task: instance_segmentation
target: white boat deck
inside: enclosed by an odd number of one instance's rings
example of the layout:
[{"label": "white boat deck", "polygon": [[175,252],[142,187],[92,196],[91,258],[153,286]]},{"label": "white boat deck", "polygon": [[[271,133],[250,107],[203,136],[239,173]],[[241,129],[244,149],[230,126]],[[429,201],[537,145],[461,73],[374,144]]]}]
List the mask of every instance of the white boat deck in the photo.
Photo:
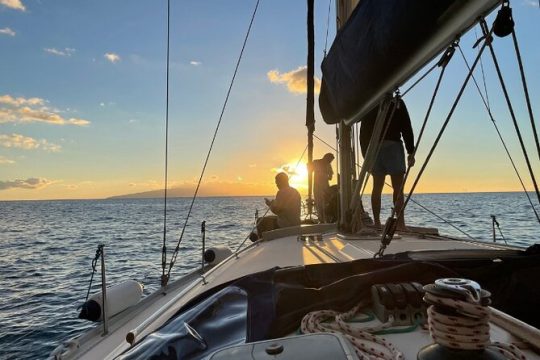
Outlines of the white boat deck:
[{"label": "white boat deck", "polygon": [[[317,225],[277,230],[266,234],[262,241],[256,242],[207,271],[203,277],[200,273],[195,272],[171,284],[166,294],[153,294],[134,307],[110,319],[109,332],[108,336],[102,336],[102,327],[98,326],[73,342],[73,350],[61,358],[104,359],[113,359],[131,346],[126,340],[126,335],[135,343],[159,327],[191,299],[215,286],[234,280],[243,276],[276,267],[286,267],[325,263],[345,262],[360,259],[372,258],[380,246],[380,235],[374,234],[359,236],[343,236],[338,234],[333,227]],[[441,250],[461,250],[465,253],[480,250],[476,254],[488,249],[509,249],[495,244],[452,239],[422,234],[397,234],[385,254],[424,250],[434,251]],[[414,355],[418,349],[418,345],[430,342],[426,334],[419,334],[420,338],[414,340]],[[512,335],[500,329],[495,330],[498,338],[505,339]],[[405,336],[393,341],[399,346],[402,341],[405,345],[410,342]],[[531,358],[540,358],[532,353]],[[313,235],[306,239],[306,234]]]}]

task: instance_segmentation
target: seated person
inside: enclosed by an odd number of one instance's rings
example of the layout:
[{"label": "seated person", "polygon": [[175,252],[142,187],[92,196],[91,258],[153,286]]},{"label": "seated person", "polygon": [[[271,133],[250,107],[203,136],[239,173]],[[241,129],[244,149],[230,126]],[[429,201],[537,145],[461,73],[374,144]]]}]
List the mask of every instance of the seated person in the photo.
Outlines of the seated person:
[{"label": "seated person", "polygon": [[276,175],[275,180],[278,191],[274,200],[265,199],[265,203],[276,216],[265,216],[257,221],[257,232],[258,238],[262,238],[262,232],[273,230],[279,228],[294,226],[300,225],[301,203],[301,197],[298,191],[289,185],[289,179],[286,173],[281,172]]}]

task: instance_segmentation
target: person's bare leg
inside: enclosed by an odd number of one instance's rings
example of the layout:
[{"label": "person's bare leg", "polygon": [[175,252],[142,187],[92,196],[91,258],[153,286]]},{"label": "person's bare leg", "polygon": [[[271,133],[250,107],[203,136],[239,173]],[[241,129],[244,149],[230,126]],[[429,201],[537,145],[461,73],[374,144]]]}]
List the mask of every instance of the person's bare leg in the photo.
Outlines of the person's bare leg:
[{"label": "person's bare leg", "polygon": [[384,185],[385,175],[372,175],[373,187],[371,197],[371,202],[373,214],[374,226],[381,227],[380,217],[381,203],[381,198],[382,190]]},{"label": "person's bare leg", "polygon": [[397,220],[397,224],[396,228],[399,230],[407,230],[404,219],[404,213],[402,210],[404,199],[402,188],[404,178],[404,174],[399,174],[395,175],[391,175],[391,179],[393,190],[393,201],[396,213],[396,215],[401,214]]}]

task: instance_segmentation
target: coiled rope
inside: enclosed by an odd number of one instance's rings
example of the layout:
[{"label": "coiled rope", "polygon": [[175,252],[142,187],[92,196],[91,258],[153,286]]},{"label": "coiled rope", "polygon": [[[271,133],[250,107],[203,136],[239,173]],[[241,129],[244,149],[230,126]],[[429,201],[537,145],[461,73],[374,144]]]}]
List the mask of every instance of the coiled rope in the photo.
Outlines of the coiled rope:
[{"label": "coiled rope", "polygon": [[[338,334],[342,335],[351,342],[359,359],[364,360],[378,359],[393,360],[399,360],[404,359],[403,353],[394,345],[383,337],[376,336],[372,333],[386,329],[391,326],[391,321],[377,326],[361,328],[351,326],[347,322],[355,317],[361,309],[370,304],[366,301],[362,301],[350,310],[344,313],[340,313],[332,310],[324,310],[311,312],[305,315],[301,322],[301,331],[304,333],[313,333],[324,332]],[[329,319],[335,321],[335,323],[328,323]]]},{"label": "coiled rope", "polygon": [[[461,300],[439,296],[426,292],[423,300],[431,304],[438,304],[429,306],[427,311],[428,315],[428,326],[431,336],[436,343],[445,347],[458,350],[483,350],[487,348],[491,348],[505,356],[507,359],[518,360],[526,360],[525,356],[515,345],[496,342],[491,342],[490,337],[490,330],[489,323],[490,311],[488,307]],[[439,308],[441,307],[454,310],[456,314],[450,315],[443,313]]]}]

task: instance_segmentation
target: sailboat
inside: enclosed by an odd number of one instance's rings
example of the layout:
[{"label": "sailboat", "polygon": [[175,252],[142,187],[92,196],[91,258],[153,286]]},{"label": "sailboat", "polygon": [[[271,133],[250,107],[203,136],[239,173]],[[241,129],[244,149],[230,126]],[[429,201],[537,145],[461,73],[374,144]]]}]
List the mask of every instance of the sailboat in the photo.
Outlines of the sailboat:
[{"label": "sailboat", "polygon": [[[407,231],[396,231],[394,220],[400,215],[398,208],[380,232],[362,221],[360,194],[379,146],[370,145],[364,166],[358,172],[354,159],[351,126],[373,111],[378,115],[373,140],[384,131],[384,120],[392,110],[396,90],[441,55],[440,66],[452,55],[461,36],[478,23],[485,35],[478,40],[479,54],[465,80],[469,81],[481,53],[497,40],[493,34],[512,34],[510,5],[507,1],[493,0],[409,0],[369,0],[351,1],[341,0],[336,3],[339,32],[323,64],[323,83],[319,101],[325,121],[339,126],[339,218],[336,224],[308,224],[277,229],[263,233],[262,238],[235,250],[213,249],[204,266],[173,282],[162,276],[162,289],[132,304],[127,298],[141,296],[136,284],[107,288],[91,299],[98,305],[95,319],[100,321],[93,329],[58,346],[50,356],[56,359],[465,359],[540,359],[540,316],[538,292],[532,284],[540,273],[540,253],[535,245],[528,249],[443,236],[434,229],[412,228]],[[489,27],[484,19],[496,9],[506,21]],[[308,4],[308,15],[313,5],[312,0]]]}]

